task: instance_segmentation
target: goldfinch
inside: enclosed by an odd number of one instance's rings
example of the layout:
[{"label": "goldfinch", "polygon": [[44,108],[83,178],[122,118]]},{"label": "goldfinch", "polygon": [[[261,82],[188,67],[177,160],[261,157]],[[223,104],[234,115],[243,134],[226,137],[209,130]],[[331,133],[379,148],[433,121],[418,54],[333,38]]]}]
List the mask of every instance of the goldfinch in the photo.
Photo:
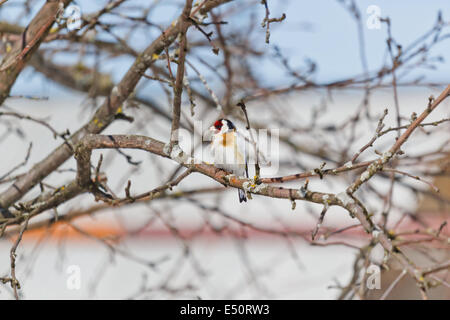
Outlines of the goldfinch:
[{"label": "goldfinch", "polygon": [[[238,145],[238,138],[235,125],[230,120],[226,119],[218,119],[209,129],[212,133],[212,140],[210,146],[211,154],[214,160],[214,165],[219,168],[223,169],[240,177],[248,176],[245,158],[245,154]],[[238,188],[239,202],[248,201],[244,191]]]}]

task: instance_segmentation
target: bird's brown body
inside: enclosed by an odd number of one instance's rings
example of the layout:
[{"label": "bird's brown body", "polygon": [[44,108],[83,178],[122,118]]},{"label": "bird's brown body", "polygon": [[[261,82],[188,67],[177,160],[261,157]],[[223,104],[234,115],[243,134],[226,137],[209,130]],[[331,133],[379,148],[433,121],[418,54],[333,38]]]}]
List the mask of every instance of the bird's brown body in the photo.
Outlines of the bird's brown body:
[{"label": "bird's brown body", "polygon": [[[243,153],[239,149],[238,145],[236,128],[234,126],[229,120],[223,119],[216,122],[215,126],[211,127],[210,130],[214,132],[213,138],[211,144],[211,152],[214,159],[214,165],[218,167],[233,173],[238,176],[243,177],[246,175],[246,164]],[[247,200],[244,191],[239,189],[239,198],[240,202]]]}]

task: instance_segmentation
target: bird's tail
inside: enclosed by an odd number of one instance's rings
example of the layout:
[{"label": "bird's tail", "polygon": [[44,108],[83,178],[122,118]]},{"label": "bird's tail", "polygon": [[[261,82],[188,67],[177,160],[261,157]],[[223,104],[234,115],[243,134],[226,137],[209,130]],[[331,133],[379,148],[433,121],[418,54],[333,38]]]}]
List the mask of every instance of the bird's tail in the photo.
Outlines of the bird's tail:
[{"label": "bird's tail", "polygon": [[239,197],[239,201],[240,203],[245,202],[247,202],[247,198],[245,192],[243,190],[239,189],[238,190]]},{"label": "bird's tail", "polygon": [[7,209],[9,208],[4,208],[0,206],[0,218],[12,218],[15,216]]}]

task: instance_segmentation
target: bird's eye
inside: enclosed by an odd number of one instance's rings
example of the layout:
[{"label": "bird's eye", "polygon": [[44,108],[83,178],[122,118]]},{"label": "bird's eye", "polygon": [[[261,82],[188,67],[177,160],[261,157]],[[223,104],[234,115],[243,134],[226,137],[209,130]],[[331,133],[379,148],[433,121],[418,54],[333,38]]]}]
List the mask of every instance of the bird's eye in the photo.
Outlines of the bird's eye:
[{"label": "bird's eye", "polygon": [[220,130],[222,128],[223,124],[221,120],[217,120],[214,124],[214,127],[218,130]]}]

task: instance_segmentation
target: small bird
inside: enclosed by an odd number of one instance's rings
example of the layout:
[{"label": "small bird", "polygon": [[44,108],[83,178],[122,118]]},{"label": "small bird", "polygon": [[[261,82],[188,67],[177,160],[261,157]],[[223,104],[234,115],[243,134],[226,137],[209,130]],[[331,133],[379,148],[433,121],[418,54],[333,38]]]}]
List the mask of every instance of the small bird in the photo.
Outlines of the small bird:
[{"label": "small bird", "polygon": [[[210,150],[214,159],[214,164],[215,166],[230,172],[238,176],[244,177],[244,176],[248,177],[248,173],[246,163],[244,156],[245,154],[238,145],[238,139],[235,125],[229,119],[219,119],[209,129],[213,134],[210,146]],[[239,202],[246,202],[247,198],[245,192],[238,188]]]}]

